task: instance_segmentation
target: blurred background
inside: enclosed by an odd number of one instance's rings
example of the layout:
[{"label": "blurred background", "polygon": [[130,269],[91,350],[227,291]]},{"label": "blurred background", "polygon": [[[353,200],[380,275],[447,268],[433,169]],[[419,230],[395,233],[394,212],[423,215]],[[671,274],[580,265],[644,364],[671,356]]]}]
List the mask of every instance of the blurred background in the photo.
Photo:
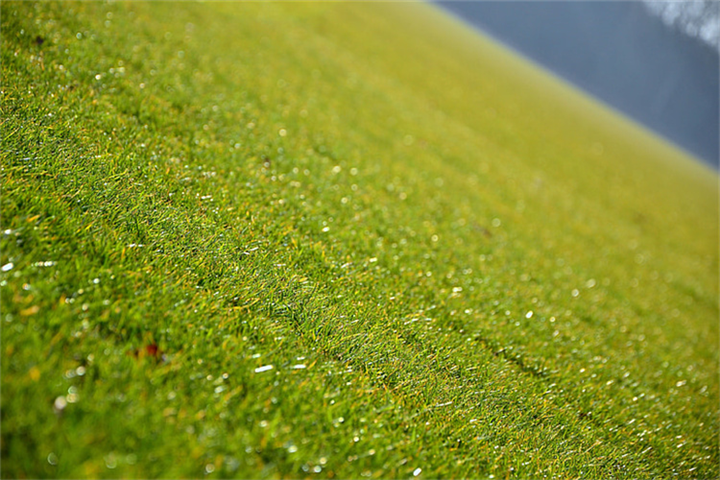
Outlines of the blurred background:
[{"label": "blurred background", "polygon": [[434,2],[461,19],[650,129],[716,169],[720,162],[719,80],[720,74],[720,2],[715,0],[551,1],[541,0],[519,1],[443,1]]}]

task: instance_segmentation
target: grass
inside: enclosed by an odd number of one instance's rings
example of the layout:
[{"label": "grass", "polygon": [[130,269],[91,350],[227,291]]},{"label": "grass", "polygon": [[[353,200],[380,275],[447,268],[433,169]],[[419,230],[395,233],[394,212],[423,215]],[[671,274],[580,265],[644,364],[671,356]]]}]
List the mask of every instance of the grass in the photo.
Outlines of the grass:
[{"label": "grass", "polygon": [[506,52],[427,4],[271,3],[7,2],[2,3],[2,215],[0,291],[2,298],[2,477],[423,478],[714,478],[719,475],[718,174]]}]

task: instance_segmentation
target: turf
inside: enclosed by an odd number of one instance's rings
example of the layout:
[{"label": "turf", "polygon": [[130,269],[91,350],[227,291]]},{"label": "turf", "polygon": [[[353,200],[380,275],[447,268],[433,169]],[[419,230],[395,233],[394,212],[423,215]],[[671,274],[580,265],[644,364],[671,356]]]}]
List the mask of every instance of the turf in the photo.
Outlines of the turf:
[{"label": "turf", "polygon": [[487,40],[429,5],[410,3],[272,3],[2,2],[2,214],[0,292],[2,299],[2,477],[433,478],[713,478],[719,476],[718,174]]}]

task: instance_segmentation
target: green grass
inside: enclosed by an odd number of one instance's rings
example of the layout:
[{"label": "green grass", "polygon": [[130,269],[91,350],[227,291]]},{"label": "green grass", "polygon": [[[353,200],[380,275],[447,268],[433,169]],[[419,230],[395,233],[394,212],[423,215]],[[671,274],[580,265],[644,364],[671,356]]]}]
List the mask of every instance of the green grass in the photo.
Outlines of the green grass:
[{"label": "green grass", "polygon": [[430,6],[410,3],[276,3],[2,2],[2,204],[0,278],[2,301],[2,477],[396,478],[715,478],[719,476],[718,174],[508,53]]}]

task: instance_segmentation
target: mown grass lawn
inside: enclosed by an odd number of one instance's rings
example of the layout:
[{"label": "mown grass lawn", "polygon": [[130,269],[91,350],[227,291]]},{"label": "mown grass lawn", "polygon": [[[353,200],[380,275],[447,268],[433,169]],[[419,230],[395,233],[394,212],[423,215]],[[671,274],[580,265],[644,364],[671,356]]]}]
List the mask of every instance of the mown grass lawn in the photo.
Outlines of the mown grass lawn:
[{"label": "mown grass lawn", "polygon": [[2,2],[2,197],[0,281],[2,300],[2,477],[480,478],[716,478],[719,473],[718,176],[713,171],[487,41],[429,5],[408,3],[270,3],[18,2]]}]

